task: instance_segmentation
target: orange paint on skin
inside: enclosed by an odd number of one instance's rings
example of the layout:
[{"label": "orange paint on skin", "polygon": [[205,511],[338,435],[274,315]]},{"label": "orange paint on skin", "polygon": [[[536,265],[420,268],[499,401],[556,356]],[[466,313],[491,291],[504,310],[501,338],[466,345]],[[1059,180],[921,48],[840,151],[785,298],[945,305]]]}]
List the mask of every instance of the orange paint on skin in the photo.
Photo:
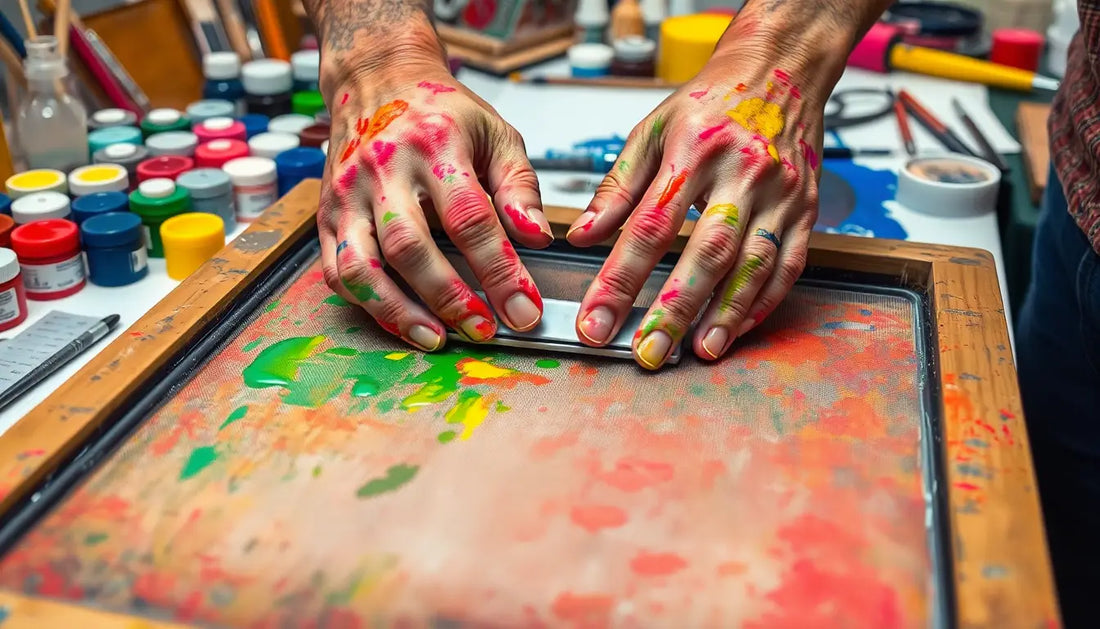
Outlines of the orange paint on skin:
[{"label": "orange paint on skin", "polygon": [[606,528],[619,528],[627,523],[627,515],[623,510],[617,507],[605,505],[574,506],[570,511],[570,519],[577,525],[593,533]]},{"label": "orange paint on skin", "polygon": [[557,596],[551,606],[552,613],[559,619],[579,628],[605,627],[609,622],[614,600],[611,596],[596,594],[575,594],[571,592],[563,592]]},{"label": "orange paint on skin", "polygon": [[680,190],[688,175],[687,171],[682,171],[670,179],[665,188],[659,197],[657,203],[657,208],[663,208],[671,201]]},{"label": "orange paint on skin", "polygon": [[641,576],[666,576],[680,571],[687,567],[687,562],[680,556],[674,553],[652,553],[640,552],[630,561],[631,571]]},{"label": "orange paint on skin", "polygon": [[406,112],[408,108],[408,102],[401,100],[396,100],[379,107],[370,118],[359,118],[356,122],[356,130],[358,137],[352,138],[348,143],[339,161],[344,162],[355,152],[364,139],[372,139],[387,128],[391,123]]}]

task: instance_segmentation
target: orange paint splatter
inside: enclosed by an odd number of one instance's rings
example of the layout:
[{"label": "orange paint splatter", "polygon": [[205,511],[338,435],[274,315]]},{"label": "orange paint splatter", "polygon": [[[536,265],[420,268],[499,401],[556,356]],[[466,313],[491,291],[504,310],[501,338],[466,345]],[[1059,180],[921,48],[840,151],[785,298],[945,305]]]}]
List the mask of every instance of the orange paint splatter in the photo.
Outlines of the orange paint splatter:
[{"label": "orange paint splatter", "polygon": [[557,596],[551,607],[552,613],[561,620],[571,623],[579,627],[600,627],[608,625],[614,600],[610,596],[597,594],[574,594],[570,592],[563,592]]},{"label": "orange paint splatter", "polygon": [[358,135],[349,141],[341,156],[341,162],[347,160],[358,148],[363,140],[368,140],[373,138],[383,131],[395,120],[408,110],[408,102],[401,100],[395,100],[379,107],[370,118],[359,118],[356,123],[356,131]]},{"label": "orange paint splatter", "polygon": [[687,172],[683,171],[670,179],[666,187],[662,192],[657,202],[657,207],[662,208],[666,206],[679,191],[686,180],[687,176]]},{"label": "orange paint splatter", "polygon": [[674,474],[674,469],[670,464],[630,458],[626,458],[617,462],[613,470],[600,475],[601,480],[607,484],[626,492],[635,492],[671,480]]},{"label": "orange paint splatter", "polygon": [[570,512],[570,518],[574,523],[590,532],[594,533],[603,528],[616,528],[624,525],[627,521],[626,513],[621,508],[605,505],[586,505],[573,507]]},{"label": "orange paint splatter", "polygon": [[647,576],[664,576],[678,572],[687,567],[687,562],[680,556],[674,553],[649,553],[641,552],[630,561],[631,570],[638,575]]}]

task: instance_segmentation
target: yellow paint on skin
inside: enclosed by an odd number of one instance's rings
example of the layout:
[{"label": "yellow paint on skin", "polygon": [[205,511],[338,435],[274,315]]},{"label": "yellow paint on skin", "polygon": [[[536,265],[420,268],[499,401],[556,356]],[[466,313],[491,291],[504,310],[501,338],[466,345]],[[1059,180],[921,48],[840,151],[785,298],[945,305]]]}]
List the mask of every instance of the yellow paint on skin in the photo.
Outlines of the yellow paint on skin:
[{"label": "yellow paint on skin", "polygon": [[742,101],[726,113],[730,118],[751,133],[763,137],[768,141],[767,150],[768,154],[778,163],[780,159],[777,151],[772,141],[783,129],[785,125],[785,117],[781,109],[777,104],[768,102],[761,98],[757,97]]},{"label": "yellow paint on skin", "polygon": [[705,211],[705,216],[709,216],[720,220],[728,226],[736,228],[739,224],[739,210],[737,206],[733,204],[716,204],[708,207]]},{"label": "yellow paint on skin", "polygon": [[661,349],[657,347],[655,335],[649,335],[641,342],[638,348],[639,358],[650,368],[654,368],[658,366],[666,355],[658,350]]}]

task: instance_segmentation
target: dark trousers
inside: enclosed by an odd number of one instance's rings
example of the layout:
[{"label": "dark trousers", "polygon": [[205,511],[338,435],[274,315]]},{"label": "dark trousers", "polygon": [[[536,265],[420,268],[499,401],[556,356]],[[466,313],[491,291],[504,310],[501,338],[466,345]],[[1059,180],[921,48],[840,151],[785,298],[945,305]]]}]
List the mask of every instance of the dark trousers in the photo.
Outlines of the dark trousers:
[{"label": "dark trousers", "polygon": [[1100,592],[1100,259],[1067,211],[1067,202],[1056,174],[1050,173],[1034,246],[1031,283],[1017,322],[1016,337],[1019,382],[1038,479],[1047,534],[1064,621],[1068,627],[1098,627],[1097,597]]}]

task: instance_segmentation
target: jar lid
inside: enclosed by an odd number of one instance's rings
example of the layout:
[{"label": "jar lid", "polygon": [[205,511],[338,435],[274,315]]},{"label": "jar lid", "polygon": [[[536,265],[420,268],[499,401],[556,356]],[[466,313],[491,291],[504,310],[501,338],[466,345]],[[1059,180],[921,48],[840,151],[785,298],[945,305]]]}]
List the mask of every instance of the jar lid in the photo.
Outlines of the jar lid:
[{"label": "jar lid", "polygon": [[296,80],[306,82],[316,82],[319,77],[319,70],[320,56],[318,50],[301,50],[292,54],[290,59],[292,67],[293,77]]},{"label": "jar lid", "polygon": [[79,197],[73,200],[71,204],[72,212],[79,217],[86,217],[111,212],[123,212],[128,210],[129,200],[128,195],[119,191],[109,191],[105,192],[98,192]]},{"label": "jar lid", "polygon": [[251,151],[254,156],[273,158],[283,151],[298,147],[300,143],[298,136],[293,134],[273,132],[264,132],[256,135],[249,139],[248,144]]},{"label": "jar lid", "polygon": [[314,124],[314,119],[310,116],[299,114],[286,114],[272,118],[268,125],[269,132],[297,135],[301,130]]},{"label": "jar lid", "polygon": [[143,234],[141,217],[130,212],[121,212],[115,211],[98,214],[90,217],[83,222],[80,227],[81,236],[86,247],[116,247],[142,240]]},{"label": "jar lid", "polygon": [[146,145],[152,155],[191,155],[198,143],[197,135],[188,131],[169,131],[150,135],[146,140]]},{"label": "jar lid", "polygon": [[632,35],[616,40],[613,44],[615,56],[627,61],[644,61],[650,59],[654,56],[656,49],[656,43],[652,40],[636,35]]},{"label": "jar lid", "polygon": [[223,170],[228,174],[235,185],[258,185],[272,183],[276,180],[276,165],[273,160],[265,157],[244,157],[232,160],[223,165]]},{"label": "jar lid", "polygon": [[16,253],[11,249],[4,247],[0,247],[0,285],[9,282],[17,277],[20,271],[20,267]]},{"label": "jar lid", "polygon": [[130,202],[131,212],[148,218],[170,216],[187,210],[189,205],[189,195],[186,189],[176,185],[170,178],[154,178],[142,182],[138,189],[130,194]]},{"label": "jar lid", "polygon": [[79,250],[79,238],[77,225],[69,220],[55,218],[33,222],[19,226],[12,233],[12,248],[20,257],[29,258],[36,258],[47,257]]},{"label": "jar lid", "polygon": [[88,134],[88,143],[93,146],[106,147],[110,145],[122,143],[135,144],[140,144],[142,137],[141,131],[137,127],[129,126],[114,126],[97,129],[92,131]]},{"label": "jar lid", "polygon": [[173,217],[165,221],[160,228],[160,235],[165,244],[169,246],[185,246],[204,245],[213,239],[223,245],[225,241],[225,230],[223,218],[215,214],[203,212],[187,212]]},{"label": "jar lid", "polygon": [[249,137],[266,132],[269,121],[269,117],[262,114],[244,114],[237,119],[244,124]]},{"label": "jar lid", "polygon": [[331,131],[330,126],[325,124],[315,124],[304,129],[299,133],[300,145],[305,146],[320,147],[329,138]]},{"label": "jar lid", "polygon": [[47,191],[33,193],[16,199],[12,205],[12,216],[17,224],[25,224],[46,219],[60,219],[70,216],[70,201],[68,196],[59,192]]},{"label": "jar lid", "polygon": [[308,177],[322,177],[323,175],[326,154],[318,148],[306,147],[301,147],[282,152],[274,159],[279,173],[284,175]]},{"label": "jar lid", "polygon": [[111,159],[124,159],[145,154],[147,154],[147,149],[137,145],[125,143],[107,145],[102,151],[104,156]]},{"label": "jar lid", "polygon": [[187,106],[187,115],[194,121],[203,121],[217,117],[232,117],[236,111],[236,105],[228,100],[214,99],[195,101]]},{"label": "jar lid", "polygon": [[152,110],[145,116],[144,121],[154,125],[169,125],[177,123],[184,115],[178,110],[170,108],[158,108]]},{"label": "jar lid", "polygon": [[571,46],[567,52],[568,59],[571,66],[582,68],[605,68],[609,66],[614,56],[614,51],[611,47],[604,44],[594,43],[585,43]]},{"label": "jar lid", "polygon": [[67,179],[65,173],[52,169],[34,169],[13,175],[6,180],[6,187],[13,199],[34,192],[49,190],[60,192],[67,192]]},{"label": "jar lid", "polygon": [[134,118],[133,114],[126,110],[118,108],[108,108],[99,110],[93,113],[92,117],[92,121],[97,124],[108,125],[120,125]]},{"label": "jar lid", "polygon": [[237,78],[241,69],[241,64],[240,57],[234,52],[211,52],[203,56],[203,73],[205,78],[213,80],[224,80]]},{"label": "jar lid", "polygon": [[201,126],[210,131],[220,131],[228,129],[236,122],[230,117],[213,117],[207,119],[201,123]]},{"label": "jar lid", "polygon": [[69,187],[72,194],[77,197],[97,192],[113,190],[125,190],[129,188],[129,175],[127,170],[120,165],[106,163],[80,167],[72,171],[69,176]]},{"label": "jar lid", "polygon": [[140,162],[137,166],[137,172],[140,180],[145,180],[160,177],[167,177],[174,178],[194,167],[194,161],[190,157],[174,155],[166,155],[151,158]]},{"label": "jar lid", "polygon": [[320,92],[311,90],[307,91],[297,92],[292,95],[292,111],[297,114],[313,116],[325,110],[325,105],[323,97]]},{"label": "jar lid", "polygon": [[175,191],[176,187],[174,181],[168,178],[153,178],[142,182],[138,188],[142,195],[148,198],[153,199],[167,198]]},{"label": "jar lid", "polygon": [[276,59],[260,59],[243,64],[241,71],[241,79],[247,93],[258,95],[270,95],[291,92],[292,88],[292,72],[290,63]]},{"label": "jar lid", "polygon": [[187,190],[193,198],[198,199],[212,198],[232,193],[232,183],[230,177],[223,170],[215,168],[200,168],[181,174],[176,181],[176,185]]},{"label": "jar lid", "polygon": [[196,147],[195,161],[198,166],[204,168],[219,167],[229,160],[249,156],[248,145],[243,141],[235,139],[222,138],[209,141]]}]

